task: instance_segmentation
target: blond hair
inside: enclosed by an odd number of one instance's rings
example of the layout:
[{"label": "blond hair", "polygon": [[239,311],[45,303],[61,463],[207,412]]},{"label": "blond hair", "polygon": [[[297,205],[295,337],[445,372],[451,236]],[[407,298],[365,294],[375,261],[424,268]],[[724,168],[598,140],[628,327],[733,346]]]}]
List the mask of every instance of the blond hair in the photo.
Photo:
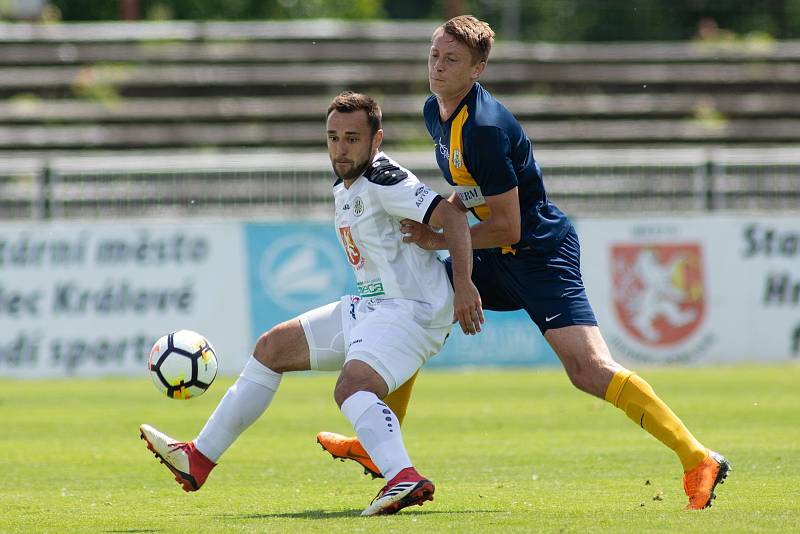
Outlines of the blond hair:
[{"label": "blond hair", "polygon": [[489,24],[470,15],[461,15],[452,18],[437,28],[434,32],[434,36],[441,31],[450,35],[463,44],[467,46],[470,51],[474,63],[483,62],[487,61],[494,39],[494,33]]}]

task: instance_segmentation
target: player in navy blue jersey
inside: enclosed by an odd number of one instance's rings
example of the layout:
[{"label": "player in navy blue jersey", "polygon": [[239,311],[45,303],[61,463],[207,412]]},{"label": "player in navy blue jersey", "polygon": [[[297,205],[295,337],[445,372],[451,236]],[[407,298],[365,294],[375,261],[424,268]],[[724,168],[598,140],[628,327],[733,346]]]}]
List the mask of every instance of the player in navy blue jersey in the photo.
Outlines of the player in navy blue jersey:
[{"label": "player in navy blue jersey", "polygon": [[[470,227],[474,255],[472,279],[479,291],[484,309],[502,311],[525,309],[561,361],[572,383],[579,389],[611,403],[677,454],[684,469],[684,488],[689,500],[687,510],[710,507],[716,485],[725,478],[731,466],[722,456],[704,447],[643,379],[614,360],[600,332],[582,281],[578,235],[568,217],[547,198],[540,168],[535,159],[532,144],[516,118],[477,81],[486,67],[494,35],[489,25],[470,16],[457,16],[435,30],[428,60],[431,93],[424,106],[424,121],[434,142],[437,162],[446,180],[455,188],[448,200],[461,209],[471,211],[480,221]],[[334,456],[354,459],[371,472],[373,467],[355,439],[322,432],[317,439]],[[444,248],[443,234],[425,225],[406,219],[403,228],[406,240],[430,251]],[[405,415],[413,380],[384,400],[396,413]]]}]

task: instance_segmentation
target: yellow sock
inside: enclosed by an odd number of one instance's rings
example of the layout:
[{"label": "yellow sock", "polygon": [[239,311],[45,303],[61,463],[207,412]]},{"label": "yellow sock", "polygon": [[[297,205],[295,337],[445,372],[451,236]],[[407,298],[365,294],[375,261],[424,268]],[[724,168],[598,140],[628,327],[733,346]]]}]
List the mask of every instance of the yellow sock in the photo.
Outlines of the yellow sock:
[{"label": "yellow sock", "polygon": [[383,399],[389,408],[393,411],[397,418],[399,423],[402,424],[406,414],[414,383],[420,371],[418,371],[402,385]]},{"label": "yellow sock", "polygon": [[619,371],[613,376],[606,392],[605,399],[625,412],[628,417],[676,453],[679,457],[685,471],[689,471],[701,463],[707,455],[705,447],[697,441],[682,422],[658,396],[646,381],[630,370]]}]

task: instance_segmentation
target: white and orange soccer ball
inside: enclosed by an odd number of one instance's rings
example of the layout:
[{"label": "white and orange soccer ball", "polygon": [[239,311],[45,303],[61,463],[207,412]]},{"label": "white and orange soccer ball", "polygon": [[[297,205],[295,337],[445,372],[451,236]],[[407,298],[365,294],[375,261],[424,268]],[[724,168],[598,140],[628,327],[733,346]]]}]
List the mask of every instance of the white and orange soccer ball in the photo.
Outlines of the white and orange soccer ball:
[{"label": "white and orange soccer ball", "polygon": [[207,339],[199,333],[189,330],[180,330],[161,337],[154,345],[151,351],[149,361],[149,371],[155,387],[170,398],[186,400],[203,394],[210,386],[216,377],[218,365],[215,351]]}]

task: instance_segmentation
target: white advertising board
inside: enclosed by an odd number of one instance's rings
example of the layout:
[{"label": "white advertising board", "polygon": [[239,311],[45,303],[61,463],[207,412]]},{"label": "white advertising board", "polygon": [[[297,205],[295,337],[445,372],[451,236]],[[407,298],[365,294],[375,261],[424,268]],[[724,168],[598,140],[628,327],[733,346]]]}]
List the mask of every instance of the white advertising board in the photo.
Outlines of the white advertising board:
[{"label": "white advertising board", "polygon": [[[220,373],[238,374],[258,333],[316,304],[305,285],[291,294],[291,310],[264,293],[262,268],[265,256],[295,224],[265,226],[238,222],[130,222],[107,223],[11,224],[0,227],[0,377],[100,376],[109,374],[144,375],[150,346],[159,335],[185,327],[206,334],[220,354]],[[602,330],[616,358],[630,364],[784,361],[800,358],[800,218],[727,216],[723,217],[582,219],[577,223],[582,249],[582,273]],[[473,358],[454,341],[436,363],[442,365],[500,365],[541,364],[554,360],[539,342],[525,340],[509,358]],[[520,329],[533,329],[527,318],[496,313],[488,330],[519,323]],[[467,341],[478,355],[493,354],[492,337],[477,336]],[[296,256],[295,252],[278,257],[278,267]],[[314,269],[326,276],[327,269],[317,258]],[[302,229],[328,234],[328,227]]]},{"label": "white advertising board", "polygon": [[252,349],[246,294],[245,253],[240,223],[138,222],[109,223],[7,224],[0,227],[0,376],[15,377],[94,376],[109,374],[145,374],[150,347],[164,333],[184,328],[195,330],[207,336],[220,354],[220,372],[237,373]]},{"label": "white advertising board", "polygon": [[623,362],[678,363],[785,361],[800,358],[800,218],[737,215],[675,218],[581,219],[577,226],[581,240],[583,274],[588,293],[606,340],[616,358]]}]

